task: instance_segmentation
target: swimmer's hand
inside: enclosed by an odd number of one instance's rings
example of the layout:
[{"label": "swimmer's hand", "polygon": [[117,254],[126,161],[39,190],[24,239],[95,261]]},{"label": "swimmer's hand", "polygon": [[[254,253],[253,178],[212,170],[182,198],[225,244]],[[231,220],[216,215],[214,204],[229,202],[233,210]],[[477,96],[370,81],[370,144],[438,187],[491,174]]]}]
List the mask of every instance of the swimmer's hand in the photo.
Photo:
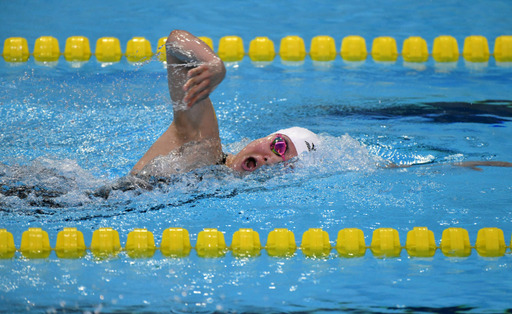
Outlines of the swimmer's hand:
[{"label": "swimmer's hand", "polygon": [[[458,167],[463,167],[471,169],[477,171],[484,171],[480,166],[497,167],[512,167],[512,162],[496,161],[464,161],[462,162],[457,162],[450,164]],[[401,165],[396,164],[391,162],[382,167],[387,169],[396,168],[408,168],[414,166],[425,165],[423,164]]]},{"label": "swimmer's hand", "polygon": [[189,108],[198,102],[207,98],[224,77],[225,73],[224,65],[220,59],[209,63],[203,64],[188,71],[187,75],[188,79],[183,88],[185,95],[183,100]]},{"label": "swimmer's hand", "polygon": [[479,168],[479,166],[503,167],[512,167],[512,163],[508,162],[498,161],[464,161],[466,162],[462,162],[454,163],[453,165],[461,167],[465,167],[478,171],[482,171],[482,168]]}]

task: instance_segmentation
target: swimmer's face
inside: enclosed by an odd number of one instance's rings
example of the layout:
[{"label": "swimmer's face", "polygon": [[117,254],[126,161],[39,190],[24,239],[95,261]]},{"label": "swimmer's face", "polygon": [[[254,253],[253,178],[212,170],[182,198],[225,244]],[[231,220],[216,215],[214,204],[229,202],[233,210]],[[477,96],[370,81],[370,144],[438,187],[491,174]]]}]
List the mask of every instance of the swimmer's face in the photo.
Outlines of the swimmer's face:
[{"label": "swimmer's face", "polygon": [[[266,137],[255,140],[250,143],[237,154],[228,157],[226,164],[229,167],[240,172],[251,172],[259,168],[264,165],[269,165],[289,160],[297,155],[296,149],[291,140],[285,135],[278,135],[274,134]],[[283,154],[280,154],[280,150],[275,148],[276,137],[281,137],[286,144],[286,149]]]}]

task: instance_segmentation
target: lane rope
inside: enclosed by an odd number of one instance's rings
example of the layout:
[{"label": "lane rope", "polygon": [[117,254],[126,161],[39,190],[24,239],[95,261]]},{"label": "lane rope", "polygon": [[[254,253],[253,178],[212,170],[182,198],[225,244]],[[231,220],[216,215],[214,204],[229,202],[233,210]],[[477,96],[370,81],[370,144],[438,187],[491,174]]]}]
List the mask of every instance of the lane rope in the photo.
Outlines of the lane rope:
[{"label": "lane rope", "polygon": [[338,232],[336,242],[332,246],[328,233],[320,228],[311,228],[303,233],[301,242],[298,247],[293,231],[283,228],[276,228],[268,234],[266,245],[262,246],[258,232],[248,228],[241,228],[233,234],[230,247],[226,245],[224,233],[214,228],[206,228],[198,233],[195,248],[191,245],[189,233],[185,228],[169,228],[163,231],[160,246],[156,247],[153,234],[146,229],[137,228],[128,233],[125,247],[121,246],[119,234],[114,228],[99,228],[93,232],[91,244],[86,248],[82,232],[74,228],[65,228],[58,233],[55,247],[51,248],[48,233],[41,228],[29,228],[23,233],[20,247],[15,247],[13,235],[5,229],[0,229],[0,259],[14,258],[18,251],[24,258],[48,258],[53,250],[59,258],[79,258],[85,256],[89,250],[95,257],[104,258],[113,257],[123,250],[131,258],[152,257],[158,249],[164,256],[177,258],[189,256],[194,249],[198,256],[211,258],[224,257],[229,251],[235,257],[257,257],[264,249],[269,256],[282,257],[296,256],[299,249],[306,257],[319,258],[327,258],[334,250],[340,258],[362,257],[369,251],[377,258],[399,257],[404,249],[412,257],[433,257],[438,249],[447,257],[469,257],[474,249],[482,257],[502,257],[511,246],[506,245],[502,229],[496,228],[483,228],[478,231],[476,242],[471,246],[468,231],[463,228],[448,228],[443,231],[440,245],[437,245],[432,231],[425,227],[415,227],[407,233],[406,244],[401,245],[398,230],[391,228],[379,228],[373,231],[371,243],[368,247],[362,230],[355,228],[345,228]]},{"label": "lane rope", "polygon": [[[453,37],[446,35],[439,36],[434,39],[432,51],[429,52],[426,40],[417,36],[411,36],[403,41],[401,53],[399,52],[395,38],[387,36],[374,38],[372,42],[371,51],[367,51],[366,40],[360,36],[347,36],[342,39],[340,49],[336,50],[336,44],[333,37],[320,35],[312,38],[307,52],[303,37],[296,36],[287,36],[281,39],[278,52],[274,49],[274,41],[265,36],[257,37],[250,41],[249,49],[246,53],[243,39],[238,36],[225,36],[219,39],[217,52],[220,58],[226,62],[237,62],[248,56],[253,62],[272,62],[277,56],[284,62],[303,62],[307,56],[315,62],[327,62],[334,61],[339,55],[345,62],[360,62],[366,60],[369,55],[377,62],[395,62],[400,56],[405,62],[414,64],[427,62],[430,57],[439,63],[450,63],[457,62],[460,57],[458,41]],[[130,62],[139,63],[155,58],[160,61],[166,61],[165,46],[166,36],[159,39],[154,54],[150,41],[143,37],[134,37],[127,42],[125,52],[122,51],[119,39],[115,37],[102,37],[97,40],[95,51],[91,51],[89,39],[83,36],[72,36],[66,39],[64,52],[61,53],[58,39],[52,36],[42,36],[36,39],[33,50],[29,52],[28,41],[22,37],[10,37],[5,40],[2,55],[5,61],[10,63],[27,62],[31,56],[38,62],[49,63],[58,61],[62,56],[69,62],[88,62],[93,55],[100,63],[112,63],[119,62],[123,56]],[[497,63],[512,63],[512,35],[503,35],[494,39],[494,53],[490,52],[487,37],[475,35],[465,38],[462,51],[462,56],[465,61],[476,63],[487,63],[492,55]],[[199,37],[214,50],[214,45],[212,39],[208,37]]]}]

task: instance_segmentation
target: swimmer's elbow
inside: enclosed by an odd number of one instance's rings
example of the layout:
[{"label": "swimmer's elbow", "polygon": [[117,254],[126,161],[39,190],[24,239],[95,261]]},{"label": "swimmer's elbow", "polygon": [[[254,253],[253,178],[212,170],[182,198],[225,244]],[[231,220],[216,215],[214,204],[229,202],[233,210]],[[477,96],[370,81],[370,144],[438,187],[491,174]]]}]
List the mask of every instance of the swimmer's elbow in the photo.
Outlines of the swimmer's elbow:
[{"label": "swimmer's elbow", "polygon": [[218,56],[211,50],[207,44],[189,32],[184,30],[173,30],[169,35],[166,42],[166,50],[168,61],[179,63],[197,62],[208,63],[218,63],[222,64],[222,71],[225,73],[224,65]]},{"label": "swimmer's elbow", "polygon": [[184,30],[179,30],[175,29],[177,30],[172,30],[169,35],[166,42],[167,44],[178,40],[184,36],[190,35],[190,33]]},{"label": "swimmer's elbow", "polygon": [[226,70],[225,66],[223,62],[220,58],[217,58],[216,62],[218,65],[218,73],[219,83],[224,79],[226,74]]},{"label": "swimmer's elbow", "polygon": [[168,56],[180,57],[183,53],[183,51],[187,49],[187,44],[194,36],[188,32],[183,30],[172,30],[167,39],[165,44],[166,52]]},{"label": "swimmer's elbow", "polygon": [[167,53],[172,53],[173,50],[177,49],[180,45],[179,43],[183,41],[183,39],[190,35],[189,33],[183,30],[172,30],[167,39],[165,44]]}]

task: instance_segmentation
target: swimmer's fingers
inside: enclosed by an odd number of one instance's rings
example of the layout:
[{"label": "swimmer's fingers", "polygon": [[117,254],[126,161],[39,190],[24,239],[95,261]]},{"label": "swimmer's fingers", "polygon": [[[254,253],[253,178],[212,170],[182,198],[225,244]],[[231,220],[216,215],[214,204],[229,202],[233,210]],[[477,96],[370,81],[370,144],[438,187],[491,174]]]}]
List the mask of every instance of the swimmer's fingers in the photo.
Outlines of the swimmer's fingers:
[{"label": "swimmer's fingers", "polygon": [[477,167],[482,165],[481,163],[477,162],[469,161],[465,161],[467,162],[461,162],[453,163],[454,166],[463,167],[471,169],[477,171],[484,171],[482,170],[484,169]]},{"label": "swimmer's fingers", "polygon": [[196,103],[208,97],[210,93],[210,90],[203,90],[195,95],[195,96],[188,101],[187,102],[187,106],[191,107],[192,106]]},{"label": "swimmer's fingers", "polygon": [[188,79],[186,83],[184,84],[183,89],[185,92],[192,88],[195,85],[199,84],[203,80],[211,78],[212,74],[208,66],[206,65],[202,65],[200,66],[192,69],[188,71],[187,75]]},{"label": "swimmer's fingers", "polygon": [[190,78],[200,75],[202,73],[206,72],[210,70],[208,64],[203,64],[193,68],[187,72],[187,76]]},{"label": "swimmer's fingers", "polygon": [[208,67],[209,66],[200,66],[189,71],[188,75],[189,79],[183,87],[183,88],[186,93],[184,99],[185,102],[189,107],[193,105],[197,102],[207,97],[212,90],[211,81],[212,74]]},{"label": "swimmer's fingers", "polygon": [[201,81],[197,85],[193,85],[187,92],[184,98],[184,101],[188,104],[186,105],[190,107],[192,106],[197,102],[205,98],[210,94],[211,90],[210,85],[210,79],[206,79]]}]

